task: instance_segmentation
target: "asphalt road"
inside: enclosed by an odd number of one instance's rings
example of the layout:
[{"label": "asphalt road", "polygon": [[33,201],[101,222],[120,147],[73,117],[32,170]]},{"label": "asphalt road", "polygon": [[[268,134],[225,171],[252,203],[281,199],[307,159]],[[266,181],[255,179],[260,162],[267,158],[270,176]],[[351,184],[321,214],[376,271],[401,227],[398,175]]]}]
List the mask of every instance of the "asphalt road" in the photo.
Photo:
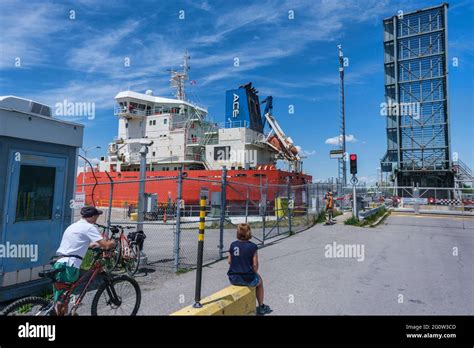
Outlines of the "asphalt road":
[{"label": "asphalt road", "polygon": [[[449,315],[474,314],[474,219],[468,218],[397,215],[393,214],[382,224],[375,228],[359,228],[344,225],[340,222],[332,226],[318,225],[297,235],[277,241],[259,251],[261,274],[264,280],[266,298],[265,302],[273,308],[273,315],[395,315],[399,314],[414,315],[444,314]],[[195,270],[187,273],[167,278],[143,277],[140,281],[142,288],[142,305],[139,313],[145,315],[166,315],[194,302]],[[226,274],[228,266],[224,260],[204,268],[202,293],[204,297],[227,286],[228,282]],[[346,257],[327,257],[329,246],[334,247],[334,242],[338,248],[346,248],[346,254],[334,255]],[[351,255],[348,248],[358,248],[359,255]]]}]

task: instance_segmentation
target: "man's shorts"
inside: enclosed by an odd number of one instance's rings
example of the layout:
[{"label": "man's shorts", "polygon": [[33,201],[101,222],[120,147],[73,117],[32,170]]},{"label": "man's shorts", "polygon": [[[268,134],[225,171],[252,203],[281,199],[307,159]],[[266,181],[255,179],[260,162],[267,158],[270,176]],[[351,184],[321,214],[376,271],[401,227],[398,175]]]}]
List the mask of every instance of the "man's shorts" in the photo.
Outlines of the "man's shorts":
[{"label": "man's shorts", "polygon": [[255,287],[259,284],[260,280],[260,278],[258,274],[255,274],[252,280],[248,281],[244,281],[243,279],[232,279],[230,276],[229,279],[231,284],[237,286],[244,286]]},{"label": "man's shorts", "polygon": [[[57,262],[53,265],[53,269],[57,269],[60,268],[65,267],[65,270],[56,274],[56,281],[62,283],[73,283],[77,281],[79,277],[80,271],[79,269],[71,266],[67,266],[66,264]],[[53,286],[54,301],[58,301],[60,297],[65,291],[65,289],[58,289],[57,290],[53,283]]]}]

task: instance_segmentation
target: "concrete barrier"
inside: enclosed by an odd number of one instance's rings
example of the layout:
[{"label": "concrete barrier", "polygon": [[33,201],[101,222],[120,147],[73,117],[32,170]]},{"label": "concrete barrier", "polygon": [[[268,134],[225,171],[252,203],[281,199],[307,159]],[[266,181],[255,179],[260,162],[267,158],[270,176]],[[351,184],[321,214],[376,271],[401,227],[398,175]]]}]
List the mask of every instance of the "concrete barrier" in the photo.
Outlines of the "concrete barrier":
[{"label": "concrete barrier", "polygon": [[201,316],[234,315],[256,315],[256,295],[254,287],[236,286],[230,286],[201,300],[202,308],[193,308],[192,306],[188,306],[178,311],[170,314],[176,316],[180,315]]}]

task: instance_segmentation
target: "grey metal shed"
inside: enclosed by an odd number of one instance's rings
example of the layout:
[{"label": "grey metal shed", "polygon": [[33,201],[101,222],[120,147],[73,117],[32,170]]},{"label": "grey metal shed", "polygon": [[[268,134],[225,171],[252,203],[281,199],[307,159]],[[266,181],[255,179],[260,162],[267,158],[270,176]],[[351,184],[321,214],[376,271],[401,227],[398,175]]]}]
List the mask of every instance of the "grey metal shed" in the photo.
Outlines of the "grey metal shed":
[{"label": "grey metal shed", "polygon": [[51,107],[33,101],[13,96],[0,97],[0,301],[25,296],[45,285],[45,281],[38,278],[38,272],[49,266],[49,260],[55,253],[59,245],[63,231],[71,222],[73,217],[69,202],[74,198],[78,150],[82,146],[83,134],[83,125],[52,118]]}]

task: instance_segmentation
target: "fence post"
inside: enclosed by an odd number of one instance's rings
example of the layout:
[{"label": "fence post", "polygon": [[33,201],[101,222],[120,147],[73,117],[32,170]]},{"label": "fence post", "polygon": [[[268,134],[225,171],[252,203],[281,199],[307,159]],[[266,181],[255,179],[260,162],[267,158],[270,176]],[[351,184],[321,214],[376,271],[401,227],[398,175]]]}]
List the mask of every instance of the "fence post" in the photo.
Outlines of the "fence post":
[{"label": "fence post", "polygon": [[143,230],[144,213],[145,207],[145,191],[146,169],[146,156],[148,152],[148,148],[146,145],[142,145],[139,152],[140,154],[140,172],[139,179],[140,177],[139,186],[138,201],[137,222],[138,222],[137,226],[137,230]]},{"label": "fence post", "polygon": [[310,199],[311,197],[309,192],[310,188],[310,184],[309,183],[305,183],[305,187],[304,185],[306,192],[305,190],[306,198],[306,208],[307,224],[309,227],[310,223]]},{"label": "fence post", "polygon": [[[265,233],[266,227],[266,218],[268,209],[267,205],[268,189],[268,180],[267,178],[265,185],[265,193],[263,196],[262,191],[262,185],[260,180],[260,205],[259,212],[262,216],[262,243],[264,246],[266,237]],[[278,221],[278,216],[277,219]]]},{"label": "fence post", "polygon": [[319,194],[318,190],[319,186],[317,182],[316,184],[316,191],[315,189],[316,193],[316,215],[317,213],[319,217]]},{"label": "fence post", "polygon": [[113,201],[114,183],[113,179],[111,177],[107,171],[106,170],[106,175],[107,175],[110,182],[109,201],[109,207],[107,219],[107,227],[110,227],[111,218],[111,214]]},{"label": "fence post", "polygon": [[205,227],[206,205],[206,197],[201,195],[200,200],[200,216],[199,214],[200,220],[199,225],[198,244],[197,267],[196,277],[195,298],[195,302],[193,305],[194,308],[201,308],[202,304],[200,303],[201,297],[202,274],[203,258],[204,235]]},{"label": "fence post", "polygon": [[287,178],[287,197],[288,215],[289,233],[291,236],[292,232],[292,209],[290,208],[291,190],[291,183],[289,175]]},{"label": "fence post", "polygon": [[174,245],[174,268],[176,273],[179,268],[180,247],[180,243],[181,225],[180,227],[181,219],[181,214],[182,192],[182,184],[183,180],[182,173],[182,166],[178,170],[177,192],[176,207],[176,214],[175,218],[176,222],[175,226]]},{"label": "fence post", "polygon": [[219,258],[221,259],[223,256],[223,248],[224,230],[226,211],[226,198],[227,176],[227,170],[226,166],[222,166],[221,183],[221,204],[220,221],[220,225],[219,248]]},{"label": "fence post", "polygon": [[247,186],[246,198],[245,215],[245,223],[249,222],[248,221],[248,212],[249,196],[249,190]]},{"label": "fence post", "polygon": [[413,195],[412,195],[414,199],[414,212],[415,214],[419,214],[419,204],[418,197],[419,199],[419,194],[418,183],[417,186],[413,188]]}]

